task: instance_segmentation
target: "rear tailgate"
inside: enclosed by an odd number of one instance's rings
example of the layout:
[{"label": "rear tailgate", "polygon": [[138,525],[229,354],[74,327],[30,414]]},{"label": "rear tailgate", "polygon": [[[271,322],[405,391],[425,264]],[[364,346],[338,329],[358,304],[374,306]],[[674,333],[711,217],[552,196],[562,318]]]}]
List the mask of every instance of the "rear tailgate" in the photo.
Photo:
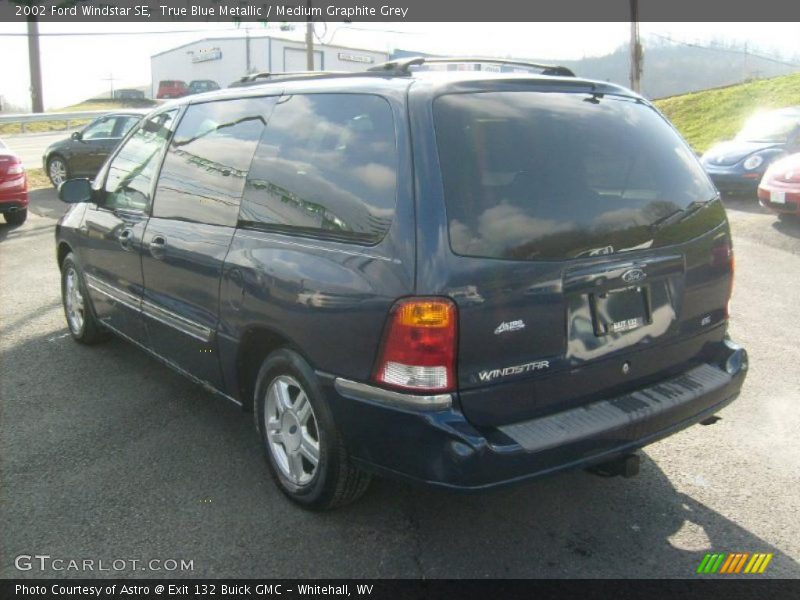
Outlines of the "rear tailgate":
[{"label": "rear tailgate", "polygon": [[[710,181],[685,143],[653,108],[631,99],[581,93],[514,92],[444,95],[434,100],[434,114],[449,232],[449,252],[445,263],[420,264],[420,269],[438,269],[447,284],[435,291],[454,298],[459,308],[458,384],[462,410],[474,424],[495,426],[507,424],[619,394],[677,372],[700,360],[710,343],[723,340],[732,273],[729,232],[723,208]],[[423,272],[423,280],[437,280]]]}]

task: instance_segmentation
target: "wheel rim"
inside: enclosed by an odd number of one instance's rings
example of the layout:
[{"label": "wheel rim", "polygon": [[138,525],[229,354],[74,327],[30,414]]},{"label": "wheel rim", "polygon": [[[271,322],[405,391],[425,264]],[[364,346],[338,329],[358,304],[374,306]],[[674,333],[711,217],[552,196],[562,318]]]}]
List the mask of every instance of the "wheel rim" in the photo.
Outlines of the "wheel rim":
[{"label": "wheel rim", "polygon": [[85,313],[84,300],[80,290],[79,281],[77,272],[73,267],[69,267],[66,274],[65,281],[65,305],[69,326],[72,332],[79,335],[83,328]]},{"label": "wheel rim", "polygon": [[315,415],[307,394],[298,381],[290,376],[282,375],[272,381],[267,391],[264,415],[264,424],[268,448],[278,468],[284,476],[296,485],[307,485],[313,478],[318,467],[320,453],[319,432]]},{"label": "wheel rim", "polygon": [[50,162],[49,169],[49,175],[52,182],[56,185],[60,185],[66,178],[66,166],[60,159],[55,159]]}]

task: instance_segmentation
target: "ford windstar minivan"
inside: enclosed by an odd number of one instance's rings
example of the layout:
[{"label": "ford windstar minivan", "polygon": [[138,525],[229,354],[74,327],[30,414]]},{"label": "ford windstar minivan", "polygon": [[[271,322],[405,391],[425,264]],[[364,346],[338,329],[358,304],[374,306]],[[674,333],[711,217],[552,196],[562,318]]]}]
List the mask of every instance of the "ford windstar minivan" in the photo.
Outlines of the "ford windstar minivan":
[{"label": "ford windstar minivan", "polygon": [[192,96],[159,107],[130,132],[93,180],[67,180],[58,193],[71,207],[56,227],[56,243],[67,323],[74,340],[90,345],[113,333],[142,348],[187,377],[253,413],[269,468],[281,491],[305,507],[322,510],[352,501],[365,491],[372,474],[399,477],[449,489],[480,490],[579,467],[614,471],[641,447],[698,422],[707,422],[739,393],[747,371],[747,354],[727,337],[727,326],[734,267],[730,230],[716,190],[687,144],[648,101],[617,85],[575,78],[566,68],[524,64],[532,72],[418,71],[429,59],[417,58],[383,64],[364,73],[273,77],[263,83]]}]

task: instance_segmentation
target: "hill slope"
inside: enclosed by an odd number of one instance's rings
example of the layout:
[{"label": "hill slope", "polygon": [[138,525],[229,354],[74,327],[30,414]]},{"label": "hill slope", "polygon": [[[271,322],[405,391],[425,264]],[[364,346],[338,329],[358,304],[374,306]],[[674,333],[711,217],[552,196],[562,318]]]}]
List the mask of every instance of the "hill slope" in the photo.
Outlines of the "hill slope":
[{"label": "hill slope", "polygon": [[732,138],[747,118],[759,110],[778,108],[800,104],[800,73],[768,79],[762,79],[728,87],[713,89],[676,96],[655,101],[656,106],[672,121],[695,150],[703,152],[715,142]]}]

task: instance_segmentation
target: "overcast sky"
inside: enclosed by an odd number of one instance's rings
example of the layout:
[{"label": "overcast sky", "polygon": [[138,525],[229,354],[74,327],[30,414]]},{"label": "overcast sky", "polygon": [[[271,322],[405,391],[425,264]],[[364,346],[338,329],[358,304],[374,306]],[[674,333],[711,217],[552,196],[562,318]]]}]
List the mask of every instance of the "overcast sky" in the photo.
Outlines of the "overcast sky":
[{"label": "overcast sky", "polygon": [[[150,85],[150,55],[205,37],[244,35],[244,31],[228,23],[42,23],[40,33],[80,33],[111,34],[123,32],[135,35],[87,35],[43,36],[41,46],[45,107],[52,108],[70,105],[109,89],[108,76],[113,75],[115,88]],[[629,23],[412,23],[354,24],[316,23],[316,34],[323,42],[386,51],[398,48],[435,53],[526,57],[552,60],[577,58],[607,54],[629,40]],[[800,57],[800,23],[642,23],[641,35],[658,34],[687,42],[726,41],[742,45],[746,42],[750,50],[787,58]],[[28,86],[27,37],[8,35],[26,33],[25,23],[0,23],[0,56],[4,57],[0,77],[0,92],[9,102],[29,105]],[[268,27],[256,23],[246,25],[254,33],[274,33],[302,39],[305,25],[297,24],[293,33],[280,32],[276,23]],[[231,81],[242,74],[232,72]]]}]

